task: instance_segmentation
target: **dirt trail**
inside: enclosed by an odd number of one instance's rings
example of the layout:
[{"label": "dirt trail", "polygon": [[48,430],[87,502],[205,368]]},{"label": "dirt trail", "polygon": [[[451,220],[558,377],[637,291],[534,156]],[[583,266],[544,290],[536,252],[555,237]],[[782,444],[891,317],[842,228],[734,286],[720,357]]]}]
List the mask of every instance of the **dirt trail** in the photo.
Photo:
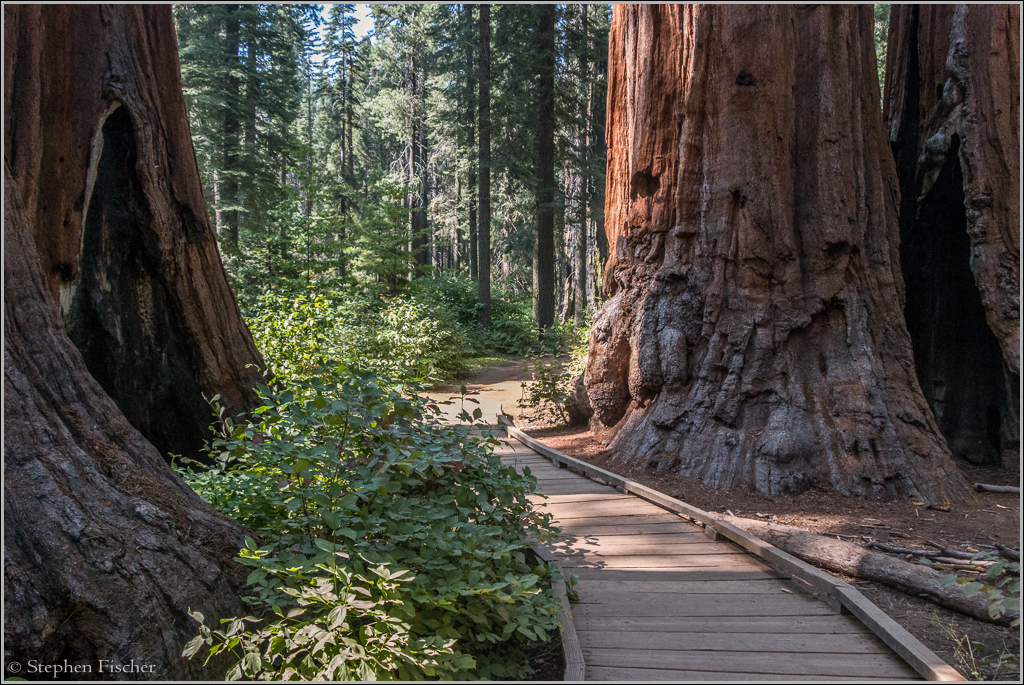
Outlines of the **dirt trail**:
[{"label": "dirt trail", "polygon": [[[500,365],[485,368],[474,378],[465,382],[468,395],[464,405],[460,400],[460,382],[441,386],[426,395],[437,402],[449,400],[453,403],[442,407],[449,422],[459,423],[458,416],[464,407],[471,414],[476,407],[481,408],[484,420],[494,424],[496,414],[499,410],[518,418],[520,413],[517,403],[522,396],[521,382],[532,380],[532,374],[524,369],[529,360],[513,358]],[[474,404],[470,399],[478,401]]]}]

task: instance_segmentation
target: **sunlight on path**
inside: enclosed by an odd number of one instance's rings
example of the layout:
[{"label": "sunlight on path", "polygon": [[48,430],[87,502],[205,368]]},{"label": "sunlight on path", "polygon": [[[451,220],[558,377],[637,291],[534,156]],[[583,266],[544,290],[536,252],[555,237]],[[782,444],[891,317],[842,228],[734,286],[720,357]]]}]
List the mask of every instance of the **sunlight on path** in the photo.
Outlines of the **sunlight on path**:
[{"label": "sunlight on path", "polygon": [[496,414],[502,409],[508,414],[517,417],[521,414],[516,402],[522,397],[521,381],[531,379],[531,375],[523,370],[524,360],[511,360],[499,366],[484,368],[472,381],[466,381],[467,398],[463,405],[460,396],[460,384],[456,383],[443,386],[427,394],[429,398],[438,402],[451,400],[452,404],[441,407],[447,423],[459,424],[459,415],[463,408],[471,414],[478,406],[481,410],[483,419],[493,423]]}]

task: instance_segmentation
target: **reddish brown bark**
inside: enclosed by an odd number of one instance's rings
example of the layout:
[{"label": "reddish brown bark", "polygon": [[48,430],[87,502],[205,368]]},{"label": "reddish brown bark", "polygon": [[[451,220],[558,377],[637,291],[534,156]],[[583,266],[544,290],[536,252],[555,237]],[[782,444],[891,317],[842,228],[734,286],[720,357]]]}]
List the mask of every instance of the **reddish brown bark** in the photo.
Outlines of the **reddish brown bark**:
[{"label": "reddish brown bark", "polygon": [[163,451],[195,456],[202,444],[211,414],[202,395],[219,395],[231,414],[252,405],[262,362],[231,293],[208,222],[181,93],[173,26],[164,26],[156,9],[143,13],[101,8],[49,7],[37,14],[26,9],[10,10],[5,47],[5,157],[28,216],[50,300],[60,304],[70,334],[81,349],[90,370],[138,429]]},{"label": "reddish brown bark", "polygon": [[886,66],[885,115],[897,164],[901,194],[901,261],[907,286],[906,321],[914,343],[915,363],[922,388],[955,455],[971,460],[1000,464],[1003,452],[1019,450],[1020,296],[1020,105],[1020,8],[1016,5],[895,5],[892,9]]},{"label": "reddish brown bark", "polygon": [[870,498],[919,497],[934,501],[956,500],[968,494],[918,387],[902,312],[902,284],[898,258],[896,177],[880,114],[870,6],[644,6],[616,6],[610,41],[606,227],[612,252],[605,274],[605,290],[612,298],[596,317],[585,380],[597,431],[609,434],[616,454],[666,464],[717,489],[747,485],[769,493],[797,492],[816,486]]},{"label": "reddish brown bark", "polygon": [[[96,678],[99,658],[154,665],[153,672],[133,675],[169,679],[221,675],[180,657],[181,646],[196,632],[188,608],[221,617],[240,610],[238,595],[245,582],[243,568],[233,562],[245,532],[200,500],[170,468],[152,442],[195,448],[211,418],[201,394],[220,394],[231,412],[251,406],[261,361],[228,286],[205,210],[181,92],[174,29],[169,5],[7,5],[5,11],[4,174],[5,365],[4,378],[5,649],[9,660],[90,665]],[[189,439],[175,444],[175,431]]]}]

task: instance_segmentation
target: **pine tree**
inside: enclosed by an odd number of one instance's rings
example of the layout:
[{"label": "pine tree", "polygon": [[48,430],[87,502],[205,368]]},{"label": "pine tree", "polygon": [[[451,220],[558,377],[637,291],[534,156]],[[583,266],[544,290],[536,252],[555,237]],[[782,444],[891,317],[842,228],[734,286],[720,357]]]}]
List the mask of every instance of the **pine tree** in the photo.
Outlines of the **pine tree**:
[{"label": "pine tree", "polygon": [[491,323],[491,291],[490,287],[491,267],[490,241],[491,233],[491,132],[490,109],[490,37],[491,33],[490,4],[481,4],[479,12],[479,34],[478,81],[479,93],[478,128],[479,162],[478,171],[479,177],[478,196],[479,206],[478,257],[479,276],[478,280],[479,322],[484,329],[489,328]]},{"label": "pine tree", "polygon": [[534,317],[542,333],[554,324],[554,201],[555,177],[554,173],[555,133],[554,88],[556,7],[550,4],[541,7],[538,16],[536,51],[539,75],[536,174],[536,237],[533,263]]},{"label": "pine tree", "polygon": [[271,212],[284,195],[282,180],[298,146],[292,125],[298,116],[303,85],[299,71],[299,55],[314,23],[315,12],[312,5],[178,5],[174,8],[184,93],[190,117],[192,134],[209,206],[214,210],[219,234],[226,252],[245,259],[274,249],[269,245]]}]

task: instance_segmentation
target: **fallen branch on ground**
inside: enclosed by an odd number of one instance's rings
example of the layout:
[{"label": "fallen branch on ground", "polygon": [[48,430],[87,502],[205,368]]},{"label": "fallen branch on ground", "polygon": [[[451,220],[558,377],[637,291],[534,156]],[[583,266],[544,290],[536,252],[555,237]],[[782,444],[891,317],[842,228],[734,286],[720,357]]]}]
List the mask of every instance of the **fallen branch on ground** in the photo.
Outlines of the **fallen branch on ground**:
[{"label": "fallen branch on ground", "polygon": [[974,483],[974,489],[979,492],[986,492],[1010,494],[1020,494],[1021,491],[1019,487],[1015,486],[1009,486],[995,485],[979,483]]},{"label": "fallen branch on ground", "polygon": [[1019,616],[1019,611],[1007,611],[994,620],[989,616],[987,599],[980,594],[967,598],[959,584],[943,588],[941,582],[942,574],[927,566],[916,564],[878,552],[871,551],[859,545],[787,527],[756,520],[727,516],[724,520],[761,538],[781,549],[821,568],[851,576],[883,583],[912,595],[924,597],[940,605],[983,621],[1008,626]]},{"label": "fallen branch on ground", "polygon": [[997,563],[992,561],[969,561],[943,556],[932,557],[935,563],[944,565],[977,570],[982,570]]},{"label": "fallen branch on ground", "polygon": [[1004,555],[1011,559],[1015,561],[1020,561],[1020,552],[1001,544],[997,543],[996,546]]},{"label": "fallen branch on ground", "polygon": [[[934,543],[926,541],[929,544],[937,548],[934,550],[926,550],[891,546],[880,543],[872,543],[867,546],[892,554],[909,555],[933,558],[937,559],[941,557],[963,560],[970,562],[974,561],[977,554],[945,548]],[[990,562],[977,562],[978,564],[983,565]]]}]

